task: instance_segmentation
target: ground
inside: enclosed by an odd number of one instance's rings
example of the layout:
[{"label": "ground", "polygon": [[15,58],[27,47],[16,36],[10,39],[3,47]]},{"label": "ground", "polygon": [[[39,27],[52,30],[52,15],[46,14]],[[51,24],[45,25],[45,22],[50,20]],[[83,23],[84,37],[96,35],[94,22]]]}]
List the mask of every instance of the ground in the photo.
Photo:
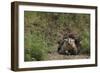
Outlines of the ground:
[{"label": "ground", "polygon": [[49,53],[48,54],[48,60],[58,60],[71,59],[87,59],[91,57],[87,55],[62,55],[54,51],[55,52]]}]

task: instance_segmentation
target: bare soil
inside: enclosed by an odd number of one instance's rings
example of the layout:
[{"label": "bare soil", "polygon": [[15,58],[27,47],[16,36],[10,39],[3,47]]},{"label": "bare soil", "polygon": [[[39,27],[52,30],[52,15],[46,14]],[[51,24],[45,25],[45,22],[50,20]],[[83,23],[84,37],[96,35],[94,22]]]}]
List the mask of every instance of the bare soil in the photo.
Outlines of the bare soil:
[{"label": "bare soil", "polygon": [[89,57],[91,56],[82,54],[78,55],[62,55],[56,52],[51,52],[53,53],[48,53],[48,60],[58,60],[71,59],[86,59],[91,58]]}]

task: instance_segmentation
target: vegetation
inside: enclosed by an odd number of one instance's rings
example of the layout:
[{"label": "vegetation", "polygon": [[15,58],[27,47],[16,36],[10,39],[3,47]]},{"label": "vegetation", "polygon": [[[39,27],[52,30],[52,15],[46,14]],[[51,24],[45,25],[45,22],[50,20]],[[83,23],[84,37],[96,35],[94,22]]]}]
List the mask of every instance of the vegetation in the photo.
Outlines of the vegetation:
[{"label": "vegetation", "polygon": [[57,45],[57,40],[58,42],[61,37],[61,34],[67,32],[67,30],[65,31],[62,30],[69,29],[73,31],[78,33],[81,39],[81,53],[84,54],[88,54],[89,56],[90,52],[90,47],[89,43],[90,39],[89,40],[90,34],[90,15],[88,14],[82,14],[63,13],[43,12],[39,12],[25,11],[24,14],[24,42],[25,54],[24,52],[25,56],[24,57],[25,61],[33,61],[48,60],[48,52],[51,52],[58,49],[54,47]]}]

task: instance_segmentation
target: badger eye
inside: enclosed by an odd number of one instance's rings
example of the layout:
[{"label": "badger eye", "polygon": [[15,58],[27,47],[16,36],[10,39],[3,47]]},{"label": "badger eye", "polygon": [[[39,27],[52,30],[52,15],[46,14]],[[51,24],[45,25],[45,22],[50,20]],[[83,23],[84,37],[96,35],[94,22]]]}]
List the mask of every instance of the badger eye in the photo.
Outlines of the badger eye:
[{"label": "badger eye", "polygon": [[67,44],[70,45],[70,43]]}]

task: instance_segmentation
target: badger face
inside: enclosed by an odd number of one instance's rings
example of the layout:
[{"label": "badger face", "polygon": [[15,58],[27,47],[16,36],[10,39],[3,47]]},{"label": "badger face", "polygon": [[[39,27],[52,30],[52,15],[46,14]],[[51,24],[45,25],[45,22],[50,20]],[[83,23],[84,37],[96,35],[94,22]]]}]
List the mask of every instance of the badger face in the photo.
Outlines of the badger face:
[{"label": "badger face", "polygon": [[64,44],[62,45],[69,49],[75,49],[76,47],[75,40],[71,38],[66,38],[68,39],[64,39]]},{"label": "badger face", "polygon": [[76,53],[77,51],[77,47],[75,43],[75,39],[69,38],[67,38],[63,40],[63,44],[61,46],[59,50],[60,53],[68,54],[68,55],[72,53],[70,51],[74,50]]}]

